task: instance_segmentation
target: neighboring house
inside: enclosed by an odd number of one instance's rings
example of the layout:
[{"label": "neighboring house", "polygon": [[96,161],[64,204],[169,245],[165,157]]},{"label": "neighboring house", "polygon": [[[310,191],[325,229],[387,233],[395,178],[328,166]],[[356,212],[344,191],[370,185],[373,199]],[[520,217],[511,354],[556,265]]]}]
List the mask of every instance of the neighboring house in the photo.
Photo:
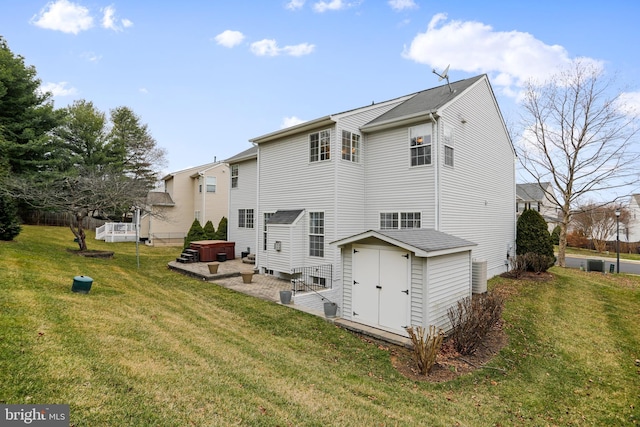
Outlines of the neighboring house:
[{"label": "neighboring house", "polygon": [[242,252],[249,252],[255,255],[257,237],[257,233],[255,216],[257,212],[256,208],[257,194],[257,147],[254,146],[224,161],[229,165],[230,176],[228,230],[227,237],[229,241],[235,242],[236,257],[240,257]]},{"label": "neighboring house", "polygon": [[547,223],[549,232],[552,232],[554,228],[560,224],[557,207],[552,201],[552,196],[554,192],[553,188],[549,182],[543,182],[541,183],[525,183],[516,185],[516,214],[518,218],[525,209],[533,209],[540,213]]},{"label": "neighboring house", "polygon": [[[324,299],[338,303],[342,318],[405,335],[407,325],[428,327],[430,323],[449,330],[446,310],[462,298],[471,295],[473,274],[481,281],[506,271],[515,243],[515,153],[487,76],[481,75],[472,78],[356,109],[326,116],[252,139],[257,148],[257,203],[250,206],[249,198],[235,202],[241,191],[231,193],[234,221],[242,222],[243,209],[253,209],[256,262],[259,272],[292,279],[297,289],[314,287],[317,292],[296,293],[294,303],[321,310]],[[239,162],[238,169],[240,191],[244,172]]]},{"label": "neighboring house", "polygon": [[141,219],[141,237],[147,239],[147,244],[155,246],[160,245],[172,245],[179,246],[184,244],[184,239],[194,220],[198,219],[203,227],[209,219],[217,229],[220,219],[228,214],[229,180],[229,169],[227,164],[222,162],[214,162],[171,173],[162,178],[164,182],[164,192],[149,192],[148,197],[148,205],[145,210],[152,213],[146,213]]},{"label": "neighboring house", "polygon": [[640,193],[631,195],[628,207],[629,214],[628,223],[626,226],[626,242],[640,242]]}]

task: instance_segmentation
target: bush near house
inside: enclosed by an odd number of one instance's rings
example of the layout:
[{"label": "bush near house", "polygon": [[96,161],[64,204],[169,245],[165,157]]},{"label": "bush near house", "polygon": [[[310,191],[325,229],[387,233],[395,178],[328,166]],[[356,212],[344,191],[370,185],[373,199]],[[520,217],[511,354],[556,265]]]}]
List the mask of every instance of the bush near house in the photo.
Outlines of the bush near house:
[{"label": "bush near house", "polygon": [[222,217],[219,223],[218,228],[216,235],[216,239],[219,240],[227,240],[227,224],[228,222],[226,217]]},{"label": "bush near house", "polygon": [[452,326],[450,337],[453,341],[454,347],[460,354],[465,355],[473,354],[477,349],[489,332],[497,323],[501,318],[503,307],[503,298],[495,292],[488,292],[487,293],[465,298],[457,302],[456,306],[449,309],[447,313]]},{"label": "bush near house", "polygon": [[206,238],[206,240],[215,240],[217,239],[217,235],[214,227],[211,220],[210,220],[208,221],[207,221],[204,227],[204,231]]},{"label": "bush near house", "polygon": [[189,247],[191,242],[196,241],[203,240],[207,240],[205,231],[198,220],[196,218],[193,222],[191,227],[185,239],[184,247],[185,249]]},{"label": "bush near house", "polygon": [[553,242],[547,228],[546,220],[536,211],[531,209],[526,209],[519,217],[517,223],[516,248],[516,255],[522,257],[526,257],[517,264],[523,266],[527,271],[543,272],[552,267],[555,262]]}]

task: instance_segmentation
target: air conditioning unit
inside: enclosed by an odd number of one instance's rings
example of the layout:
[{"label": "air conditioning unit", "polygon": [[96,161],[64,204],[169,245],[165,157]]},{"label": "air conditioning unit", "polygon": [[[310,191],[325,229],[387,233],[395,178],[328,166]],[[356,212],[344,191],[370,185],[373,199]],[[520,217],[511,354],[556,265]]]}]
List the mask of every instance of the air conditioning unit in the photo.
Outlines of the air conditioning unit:
[{"label": "air conditioning unit", "polygon": [[604,273],[605,271],[605,261],[603,260],[598,260],[588,259],[587,262],[587,271],[590,272],[600,272]]},{"label": "air conditioning unit", "polygon": [[487,260],[472,260],[472,294],[481,294],[487,292]]}]

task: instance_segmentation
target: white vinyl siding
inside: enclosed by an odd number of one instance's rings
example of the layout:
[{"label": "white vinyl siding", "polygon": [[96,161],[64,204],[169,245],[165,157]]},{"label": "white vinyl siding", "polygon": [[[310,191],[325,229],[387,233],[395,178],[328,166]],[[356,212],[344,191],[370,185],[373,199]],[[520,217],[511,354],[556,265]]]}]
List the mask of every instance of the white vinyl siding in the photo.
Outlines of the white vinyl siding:
[{"label": "white vinyl siding", "polygon": [[239,209],[253,208],[255,214],[257,195],[257,159],[250,159],[236,164],[231,165],[231,171],[235,168],[238,172],[238,176],[242,178],[240,185],[230,190],[228,228],[228,240],[235,242],[236,257],[240,257],[242,252],[249,248],[251,253],[255,254],[259,247],[256,242],[256,235],[255,228],[240,228],[238,222],[239,219],[237,213]]},{"label": "white vinyl siding", "polygon": [[487,260],[487,273],[489,278],[506,271],[506,253],[515,242],[515,214],[513,204],[516,199],[515,188],[514,152],[496,105],[490,88],[485,80],[481,80],[441,112],[440,131],[447,125],[452,127],[455,140],[455,167],[442,167],[440,178],[440,201],[439,230],[478,244],[473,250],[473,258]]},{"label": "white vinyl siding", "polygon": [[445,331],[450,330],[450,323],[447,313],[448,309],[456,304],[458,300],[471,295],[471,261],[469,251],[459,253],[435,257],[427,259],[427,293],[424,318],[429,325],[435,325]]}]

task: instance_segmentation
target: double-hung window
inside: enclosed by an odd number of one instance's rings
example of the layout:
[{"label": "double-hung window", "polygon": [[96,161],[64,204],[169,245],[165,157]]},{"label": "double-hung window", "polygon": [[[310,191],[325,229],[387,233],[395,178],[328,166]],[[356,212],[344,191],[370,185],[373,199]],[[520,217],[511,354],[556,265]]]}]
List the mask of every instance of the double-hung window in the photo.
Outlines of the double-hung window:
[{"label": "double-hung window", "polygon": [[310,162],[316,162],[321,161],[330,160],[330,153],[331,149],[330,142],[330,130],[323,130],[309,135],[310,149]]},{"label": "double-hung window", "polygon": [[454,135],[452,126],[445,125],[443,133],[444,153],[444,164],[447,166],[454,167]]},{"label": "double-hung window", "polygon": [[359,161],[360,141],[360,135],[352,132],[343,130],[342,133],[342,159],[356,163]]},{"label": "double-hung window", "polygon": [[267,230],[268,221],[274,214],[274,212],[266,212],[262,215],[264,215],[263,228],[263,250],[267,250],[268,237]]},{"label": "double-hung window", "polygon": [[213,176],[207,176],[206,179],[206,192],[209,193],[215,193],[216,191],[217,178]]},{"label": "double-hung window", "polygon": [[309,255],[316,257],[324,257],[324,212],[310,212],[309,215]]},{"label": "double-hung window", "polygon": [[254,209],[238,209],[238,228],[254,228]]},{"label": "double-hung window", "polygon": [[238,166],[238,164],[231,165],[230,170],[231,168],[231,188],[237,188],[238,186]]},{"label": "double-hung window", "polygon": [[409,128],[410,150],[410,162],[411,166],[430,165],[432,160],[432,149],[430,125],[422,125],[413,127]]}]

